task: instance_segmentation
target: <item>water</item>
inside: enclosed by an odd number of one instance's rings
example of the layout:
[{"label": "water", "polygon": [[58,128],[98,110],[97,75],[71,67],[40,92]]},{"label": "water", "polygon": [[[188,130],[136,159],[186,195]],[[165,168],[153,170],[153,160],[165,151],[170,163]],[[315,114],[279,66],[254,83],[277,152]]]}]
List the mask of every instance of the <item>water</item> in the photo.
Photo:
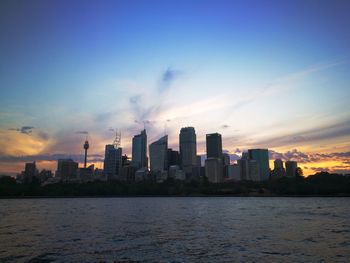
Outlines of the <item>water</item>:
[{"label": "water", "polygon": [[28,199],[0,200],[0,262],[135,262],[139,261],[144,262],[350,262],[350,198],[250,198],[246,197],[178,198],[163,198],[76,198],[54,199]]}]

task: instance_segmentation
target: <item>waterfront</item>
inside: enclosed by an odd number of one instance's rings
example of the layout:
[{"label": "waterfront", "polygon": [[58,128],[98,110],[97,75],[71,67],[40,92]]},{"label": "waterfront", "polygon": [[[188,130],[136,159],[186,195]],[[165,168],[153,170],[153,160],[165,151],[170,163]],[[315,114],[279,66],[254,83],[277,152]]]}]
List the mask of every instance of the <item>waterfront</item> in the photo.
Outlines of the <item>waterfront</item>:
[{"label": "waterfront", "polygon": [[289,198],[276,197],[272,198],[244,197],[143,197],[138,198],[78,198],[42,199],[0,199],[0,262],[120,262],[235,262],[348,262],[350,258],[350,198]]}]

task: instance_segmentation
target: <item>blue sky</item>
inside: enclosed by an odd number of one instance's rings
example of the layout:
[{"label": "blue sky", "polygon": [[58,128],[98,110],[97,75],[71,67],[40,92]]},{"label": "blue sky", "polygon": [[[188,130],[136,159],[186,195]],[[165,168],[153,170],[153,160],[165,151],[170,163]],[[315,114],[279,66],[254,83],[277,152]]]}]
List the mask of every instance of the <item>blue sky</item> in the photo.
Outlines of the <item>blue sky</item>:
[{"label": "blue sky", "polygon": [[[170,145],[177,149],[179,128],[192,125],[197,131],[199,152],[204,153],[204,134],[211,132],[221,132],[224,139],[224,148],[231,152],[252,147],[266,147],[282,154],[293,149],[311,155],[318,152],[350,152],[350,123],[348,102],[350,98],[350,1],[111,1],[35,1],[0,1],[0,10],[0,143],[3,171],[12,170],[17,156],[27,156],[61,154],[79,154],[84,135],[78,131],[88,131],[92,154],[102,154],[104,144],[113,140],[112,128],[122,129],[124,151],[130,155],[130,137],[141,130],[145,121],[151,142],[162,135],[165,129],[169,135]],[[347,158],[339,160],[334,157],[319,162],[329,166],[331,162],[340,169],[350,169]],[[21,132],[24,126],[33,127],[28,134]],[[8,163],[10,156],[15,161]]]}]

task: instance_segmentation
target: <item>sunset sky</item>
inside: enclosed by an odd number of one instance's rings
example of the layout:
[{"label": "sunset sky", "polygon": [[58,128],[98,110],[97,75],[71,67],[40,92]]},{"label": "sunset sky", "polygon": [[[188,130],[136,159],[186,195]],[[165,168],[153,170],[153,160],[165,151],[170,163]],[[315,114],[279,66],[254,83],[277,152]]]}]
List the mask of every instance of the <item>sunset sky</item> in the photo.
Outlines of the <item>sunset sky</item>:
[{"label": "sunset sky", "polygon": [[287,160],[296,160],[307,176],[321,170],[350,174],[350,0],[286,1],[153,1],[131,0],[123,1],[1,0],[0,5],[0,173],[15,174],[24,169],[24,162],[36,160],[39,167],[55,170],[57,158],[69,157],[82,162],[83,144],[87,135],[90,143],[89,162],[102,169],[104,145],[113,141],[115,128],[121,129],[123,152],[131,156],[131,138],[146,126],[149,143],[168,133],[170,147],[178,149],[178,136],[181,127],[192,126],[196,129],[198,153],[205,154],[205,133],[220,132],[223,138],[223,148],[230,153],[233,161],[249,148],[269,148],[272,160],[277,157]]}]

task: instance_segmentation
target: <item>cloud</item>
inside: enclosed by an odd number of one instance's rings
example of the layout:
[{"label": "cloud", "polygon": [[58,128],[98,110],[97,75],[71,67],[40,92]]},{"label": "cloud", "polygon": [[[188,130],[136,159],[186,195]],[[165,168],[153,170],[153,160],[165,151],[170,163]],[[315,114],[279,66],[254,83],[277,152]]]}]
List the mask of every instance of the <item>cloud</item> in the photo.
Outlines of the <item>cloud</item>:
[{"label": "cloud", "polygon": [[33,132],[31,131],[36,127],[30,126],[23,126],[19,128],[13,128],[7,129],[13,131],[17,131],[23,134],[29,135]]},{"label": "cloud", "polygon": [[[0,162],[23,162],[44,161],[56,161],[59,159],[65,159],[69,158],[81,163],[84,161],[84,154],[70,154],[72,155],[64,154],[41,154],[37,155],[28,155],[18,156],[4,155],[0,155]],[[103,162],[104,158],[104,156],[99,154],[92,154],[88,155],[88,161],[91,162]]]},{"label": "cloud", "polygon": [[37,132],[38,137],[43,140],[46,141],[49,139],[49,134],[42,131],[38,131],[40,132]]},{"label": "cloud", "polygon": [[162,73],[161,80],[159,86],[159,91],[162,92],[168,89],[175,81],[176,80],[184,74],[182,71],[173,69],[170,67],[169,67]]},{"label": "cloud", "polygon": [[258,147],[279,147],[283,146],[296,144],[316,142],[323,141],[327,141],[332,139],[344,137],[349,136],[350,132],[350,119],[339,121],[331,124],[320,126],[314,127],[310,129],[294,133],[276,137],[272,137],[267,139],[254,142],[254,145]]},{"label": "cloud", "polygon": [[77,131],[74,133],[79,134],[88,134],[88,131]]},{"label": "cloud", "polygon": [[266,85],[255,90],[248,94],[244,97],[242,97],[232,105],[231,113],[242,107],[254,102],[264,96],[270,95],[275,93],[280,92],[297,87],[296,83],[318,72],[344,64],[349,63],[349,61],[335,61],[313,65],[299,71],[291,73],[281,77],[277,78]]}]

